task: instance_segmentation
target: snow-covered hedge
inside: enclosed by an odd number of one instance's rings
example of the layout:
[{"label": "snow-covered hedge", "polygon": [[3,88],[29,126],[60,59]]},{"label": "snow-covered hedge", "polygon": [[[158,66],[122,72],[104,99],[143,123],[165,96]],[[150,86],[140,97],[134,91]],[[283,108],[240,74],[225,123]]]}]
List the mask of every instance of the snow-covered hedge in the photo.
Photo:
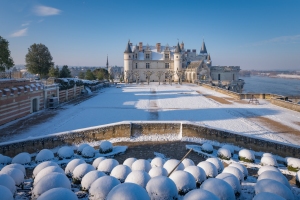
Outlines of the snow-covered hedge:
[{"label": "snow-covered hedge", "polygon": [[127,178],[125,180],[126,183],[131,182],[129,183],[134,183],[141,186],[141,187],[145,188],[148,182],[151,178],[149,174],[147,172],[143,171],[132,171],[132,172],[128,174]]},{"label": "snow-covered hedge", "polygon": [[44,149],[40,151],[35,158],[36,163],[37,162],[41,162],[45,161],[52,160],[54,159],[54,155],[53,152],[48,149]]},{"label": "snow-covered hedge", "polygon": [[73,149],[71,147],[67,146],[65,146],[61,147],[58,151],[57,154],[60,160],[61,159],[71,159],[69,158],[73,157],[74,153]]},{"label": "snow-covered hedge", "polygon": [[280,172],[281,173],[279,169],[274,167],[275,166],[264,166],[259,169],[257,174],[259,175],[266,171],[273,171]]},{"label": "snow-covered hedge", "polygon": [[[121,184],[119,180],[113,177],[109,176],[103,176],[94,181],[90,187],[89,192],[89,199],[92,200],[106,200],[109,193],[114,187],[120,184]],[[123,198],[125,197],[123,195],[116,199]]]},{"label": "snow-covered hedge", "polygon": [[57,166],[58,168],[58,164],[56,162],[50,161],[45,161],[41,163],[34,168],[32,177],[35,178],[40,171],[47,167],[52,166]]},{"label": "snow-covered hedge", "polygon": [[84,176],[89,172],[95,170],[95,169],[92,165],[85,163],[78,165],[73,171],[73,177],[72,175],[73,181],[73,183],[78,184],[79,184]]},{"label": "snow-covered hedge", "polygon": [[123,200],[150,200],[149,196],[145,190],[141,187],[135,184],[131,183],[126,183],[118,185],[112,189],[109,193],[107,197],[107,200],[113,200],[120,199],[121,196]]},{"label": "snow-covered hedge", "polygon": [[297,158],[287,157],[285,160],[288,170],[296,172],[300,170],[300,159]]},{"label": "snow-covered hedge", "polygon": [[118,166],[114,167],[110,174],[110,176],[112,176],[116,178],[122,183],[124,182],[129,173],[131,173],[131,169],[127,166],[125,165],[116,165]]},{"label": "snow-covered hedge", "polygon": [[151,178],[159,176],[167,176],[168,174],[167,170],[165,168],[161,167],[155,167],[151,168],[151,169],[148,174],[149,174]]},{"label": "snow-covered hedge", "polygon": [[7,168],[16,168],[22,171],[25,177],[26,175],[26,170],[24,166],[20,164],[14,163],[15,164],[10,164],[3,167],[2,170],[6,169]]},{"label": "snow-covered hedge", "polygon": [[117,160],[113,159],[109,158],[111,159],[106,159],[100,162],[97,169],[99,171],[101,171],[109,175],[111,173],[112,169],[118,165],[119,165],[119,162]]},{"label": "snow-covered hedge", "polygon": [[294,200],[294,196],[290,189],[283,184],[277,181],[269,179],[265,179],[258,181],[255,185],[255,194],[259,194],[263,192],[268,192],[276,194],[282,197],[287,200]]},{"label": "snow-covered hedge", "polygon": [[158,176],[151,179],[150,180],[147,184],[146,189],[151,199],[164,200],[173,200],[178,199],[178,194],[177,189],[175,184],[170,178],[163,176]]},{"label": "snow-covered hedge", "polygon": [[239,158],[238,156],[239,160],[246,162],[250,162],[253,163],[255,160],[255,156],[253,152],[253,151],[247,149],[243,149],[239,151]]},{"label": "snow-covered hedge", "polygon": [[221,160],[217,158],[209,158],[205,160],[213,164],[214,164],[218,171],[218,173],[221,173],[223,171],[224,167],[224,166]]},{"label": "snow-covered hedge", "polygon": [[278,165],[276,159],[272,156],[263,156],[261,159],[261,165],[265,166],[266,165],[273,166],[277,167]]},{"label": "snow-covered hedge", "polygon": [[216,178],[221,179],[228,183],[232,188],[236,196],[239,196],[241,192],[241,186],[239,181],[237,177],[231,174],[227,173],[222,173],[217,176],[216,177]]},{"label": "snow-covered hedge", "polygon": [[0,173],[0,185],[1,185],[8,188],[11,192],[13,194],[15,194],[16,190],[15,182],[14,179],[10,176],[9,175]]},{"label": "snow-covered hedge", "polygon": [[35,185],[45,176],[49,174],[54,172],[64,174],[64,173],[63,169],[57,166],[49,166],[45,168],[40,171],[35,177],[33,185]]},{"label": "snow-covered hedge", "polygon": [[183,200],[219,200],[221,199],[214,194],[208,191],[201,189],[196,189],[194,190],[193,190],[188,193],[184,196]]},{"label": "snow-covered hedge", "polygon": [[144,159],[139,159],[137,160],[133,163],[131,167],[133,171],[136,170],[142,170],[146,172],[149,172],[151,168],[151,166],[150,162]]},{"label": "snow-covered hedge", "polygon": [[204,143],[203,145],[202,143],[201,149],[202,151],[209,154],[213,153],[213,146],[209,143]]},{"label": "snow-covered hedge", "polygon": [[233,163],[228,166],[239,168],[238,169],[243,173],[244,179],[245,180],[246,180],[248,175],[248,171],[246,167],[243,165],[239,163]]},{"label": "snow-covered hedge", "polygon": [[123,165],[126,165],[131,168],[133,163],[138,159],[134,158],[127,158],[123,163]]},{"label": "snow-covered hedge", "polygon": [[16,163],[24,165],[22,164],[29,164],[31,161],[31,157],[29,153],[25,152],[21,153],[20,153],[15,156],[12,160],[12,163]]},{"label": "snow-covered hedge", "polygon": [[[173,170],[180,161],[175,159],[172,159],[168,160],[164,163],[163,168],[165,168],[169,174],[172,170]],[[184,170],[184,166],[181,162],[179,165],[175,170],[175,171],[178,170]]]},{"label": "snow-covered hedge", "polygon": [[200,186],[206,179],[206,174],[204,170],[198,166],[189,166],[184,169],[184,171],[189,172],[194,178],[196,182],[196,187],[200,187]]},{"label": "snow-covered hedge", "polygon": [[89,172],[82,178],[81,185],[81,189],[85,191],[87,191],[91,188],[90,187],[94,181],[95,181],[99,178],[103,176],[106,176],[106,174],[100,171],[94,170]]},{"label": "snow-covered hedge", "polygon": [[262,173],[261,173],[258,178],[257,181],[259,181],[265,179],[269,179],[277,181],[283,184],[289,188],[290,190],[291,188],[291,187],[287,179],[281,172],[271,171],[266,171]]},{"label": "snow-covered hedge", "polygon": [[191,159],[187,158],[185,158],[182,162],[182,164],[184,165],[184,169],[185,168],[189,166],[195,166],[195,164]]},{"label": "snow-covered hedge", "polygon": [[156,158],[152,159],[151,164],[152,167],[163,167],[165,161],[163,161],[165,160],[160,157],[154,157]]},{"label": "snow-covered hedge", "polygon": [[175,183],[178,193],[178,194],[183,195],[184,195],[191,190],[195,189],[196,187],[196,183],[194,177],[188,172],[179,170],[174,172],[170,175],[170,179]]},{"label": "snow-covered hedge", "polygon": [[226,144],[221,147],[229,150],[230,150],[232,157],[234,153],[234,148],[235,150],[234,146],[227,144]]},{"label": "snow-covered hedge", "polygon": [[81,159],[74,159],[70,161],[67,165],[65,169],[65,173],[68,177],[72,177],[74,169],[79,165],[85,163],[85,161]]},{"label": "snow-covered hedge", "polygon": [[81,155],[83,149],[86,147],[91,146],[89,144],[83,143],[82,145],[81,143],[77,149],[77,154],[80,155]]},{"label": "snow-covered hedge", "polygon": [[267,199],[274,200],[285,200],[284,198],[276,194],[275,194],[268,192],[264,192],[260,193],[254,196],[253,200],[269,200]]},{"label": "snow-covered hedge", "polygon": [[230,185],[226,182],[223,180],[215,178],[211,178],[204,181],[204,183],[199,187],[212,193],[222,200],[234,200],[235,198],[234,192]]},{"label": "snow-covered hedge", "polygon": [[230,160],[232,155],[229,149],[224,148],[220,148],[219,150],[218,148],[217,155],[220,159],[229,160]]},{"label": "snow-covered hedge", "polygon": [[87,158],[93,158],[95,156],[95,152],[96,153],[94,148],[90,146],[86,146],[85,149],[84,147],[81,153],[82,157]]},{"label": "snow-covered hedge", "polygon": [[213,178],[217,176],[218,172],[218,171],[214,164],[211,163],[207,161],[203,161],[201,162],[197,165],[197,166],[203,169],[205,172],[207,178],[210,177],[208,178]]},{"label": "snow-covered hedge", "polygon": [[92,164],[95,169],[97,169],[100,162],[106,159],[105,157],[99,157],[95,159]]},{"label": "snow-covered hedge", "polygon": [[16,168],[6,168],[1,170],[1,174],[6,174],[12,177],[14,181],[16,186],[19,186],[23,184],[24,180],[24,173],[20,170]]},{"label": "snow-covered hedge", "polygon": [[231,166],[229,166],[225,168],[224,169],[222,173],[228,173],[233,175],[237,177],[240,182],[242,182],[244,180],[244,176],[243,172],[239,169],[235,167]]},{"label": "snow-covered hedge", "polygon": [[74,192],[68,189],[64,188],[53,188],[43,193],[37,200],[78,200],[78,198]]},{"label": "snow-covered hedge", "polygon": [[14,198],[13,199],[13,194],[11,192],[7,187],[0,185],[0,189],[1,199],[6,200],[13,200]]},{"label": "snow-covered hedge", "polygon": [[99,146],[99,152],[103,154],[107,153],[112,152],[113,148],[113,146],[111,142],[107,141],[101,141],[101,142]]},{"label": "snow-covered hedge", "polygon": [[12,158],[8,157],[9,156],[5,156],[1,154],[0,155],[0,164],[6,165],[7,164],[11,163],[12,162]]},{"label": "snow-covered hedge", "polygon": [[300,186],[300,169],[296,174],[296,184],[299,188]]}]

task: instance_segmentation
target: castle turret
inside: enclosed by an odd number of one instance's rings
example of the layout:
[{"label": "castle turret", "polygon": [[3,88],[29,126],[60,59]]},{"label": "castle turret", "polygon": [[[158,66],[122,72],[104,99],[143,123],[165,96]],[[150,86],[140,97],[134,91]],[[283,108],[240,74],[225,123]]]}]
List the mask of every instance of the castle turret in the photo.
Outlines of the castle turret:
[{"label": "castle turret", "polygon": [[203,41],[202,46],[200,52],[200,54],[207,54],[207,51],[206,46],[204,40]]},{"label": "castle turret", "polygon": [[175,49],[174,54],[174,69],[173,69],[175,74],[174,75],[174,81],[178,81],[179,79],[179,78],[176,73],[177,71],[181,71],[182,69],[182,64],[181,53],[181,49],[179,43],[179,41]]},{"label": "castle turret", "polygon": [[108,63],[108,54],[107,56],[107,59],[106,66],[108,72],[109,61]]},{"label": "castle turret", "polygon": [[208,60],[206,62],[209,68],[210,66],[211,68],[212,63],[210,54],[209,53],[206,60]]},{"label": "castle turret", "polygon": [[127,71],[131,71],[132,69],[132,52],[130,44],[130,41],[128,41],[128,43],[124,52],[124,70],[125,80],[130,77],[126,77],[128,73],[125,72]]}]

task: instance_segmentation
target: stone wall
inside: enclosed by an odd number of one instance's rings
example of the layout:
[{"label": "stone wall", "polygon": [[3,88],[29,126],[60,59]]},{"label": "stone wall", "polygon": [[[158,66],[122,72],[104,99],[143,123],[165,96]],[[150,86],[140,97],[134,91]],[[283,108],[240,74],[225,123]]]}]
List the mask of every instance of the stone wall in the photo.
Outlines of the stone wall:
[{"label": "stone wall", "polygon": [[300,104],[298,104],[282,100],[278,99],[271,99],[270,102],[275,105],[286,108],[292,110],[300,112]]},{"label": "stone wall", "polygon": [[123,122],[75,130],[51,135],[47,136],[28,139],[12,142],[0,144],[0,153],[12,157],[21,152],[27,152],[32,153],[37,152],[43,149],[50,149],[65,145],[71,145],[86,142],[90,142],[102,140],[106,140],[111,138],[124,137],[128,138],[134,136],[140,135],[161,134],[178,134],[183,136],[181,137],[191,137],[202,138],[216,141],[222,143],[229,143],[244,148],[251,149],[255,151],[269,152],[284,157],[300,157],[300,147],[274,141],[269,141],[264,139],[217,130],[204,127],[188,122],[169,122],[150,121],[146,122]]}]

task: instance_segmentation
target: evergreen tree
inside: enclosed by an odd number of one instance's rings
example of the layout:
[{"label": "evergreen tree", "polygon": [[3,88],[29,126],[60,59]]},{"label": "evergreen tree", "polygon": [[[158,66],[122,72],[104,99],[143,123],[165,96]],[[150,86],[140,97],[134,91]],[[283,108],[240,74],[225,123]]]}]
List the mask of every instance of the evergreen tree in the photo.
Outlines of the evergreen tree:
[{"label": "evergreen tree", "polygon": [[85,74],[85,79],[90,80],[94,80],[97,78],[95,76],[90,69],[88,69]]},{"label": "evergreen tree", "polygon": [[85,77],[85,73],[84,72],[80,72],[78,76],[79,79],[84,79]]},{"label": "evergreen tree", "polygon": [[59,78],[57,77],[59,77],[59,70],[58,66],[54,67],[55,66],[51,66],[49,70],[49,74],[47,74],[51,77]]},{"label": "evergreen tree", "polygon": [[52,57],[49,50],[48,49],[44,44],[35,44],[34,42],[34,44],[29,47],[31,48],[28,48],[28,53],[27,53],[25,58],[26,62],[26,67],[29,72],[35,74],[39,74],[41,78],[42,77],[43,77],[49,73],[49,68],[55,64],[52,61],[53,58]]},{"label": "evergreen tree", "polygon": [[0,72],[3,71],[5,71],[6,68],[7,70],[14,66],[14,62],[11,56],[10,55],[10,51],[8,47],[9,43],[9,42],[0,36]]},{"label": "evergreen tree", "polygon": [[103,68],[98,68],[100,69],[95,69],[93,72],[95,76],[98,80],[102,80],[107,79],[109,78],[109,74],[107,70]]},{"label": "evergreen tree", "polygon": [[71,73],[67,65],[64,65],[62,68],[62,69],[59,74],[59,77],[62,78],[67,78],[71,77]]}]

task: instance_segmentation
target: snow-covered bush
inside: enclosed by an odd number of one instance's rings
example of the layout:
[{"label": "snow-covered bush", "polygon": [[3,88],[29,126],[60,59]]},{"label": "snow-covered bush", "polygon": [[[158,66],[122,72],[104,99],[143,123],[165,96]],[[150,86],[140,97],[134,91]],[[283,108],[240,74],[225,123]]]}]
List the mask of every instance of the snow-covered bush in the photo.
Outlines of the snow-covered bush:
[{"label": "snow-covered bush", "polygon": [[261,165],[265,166],[266,165],[273,166],[277,167],[278,165],[276,159],[272,156],[263,156],[261,159]]},{"label": "snow-covered bush", "polygon": [[203,169],[205,172],[207,179],[208,177],[212,178],[216,177],[218,173],[218,171],[214,164],[211,163],[207,161],[204,161],[200,162],[197,166]]},{"label": "snow-covered bush", "polygon": [[238,169],[243,173],[244,179],[245,180],[246,180],[248,176],[248,172],[247,168],[243,165],[239,163],[233,163],[228,166],[239,168]]},{"label": "snow-covered bush", "polygon": [[10,164],[3,167],[2,170],[8,168],[16,168],[22,171],[25,177],[26,175],[26,170],[24,166],[20,164],[14,163],[16,164]]},{"label": "snow-covered bush", "polygon": [[214,194],[208,191],[201,189],[195,189],[191,191],[184,196],[183,200],[220,200],[220,198],[219,198]]},{"label": "snow-covered bush", "polygon": [[220,148],[219,150],[218,148],[217,155],[220,159],[229,160],[230,160],[232,155],[229,149],[224,148]]},{"label": "snow-covered bush", "polygon": [[17,155],[12,159],[12,163],[16,163],[24,165],[22,164],[29,164],[31,161],[31,157],[29,153],[25,152],[21,153],[20,153]]},{"label": "snow-covered bush", "polygon": [[196,187],[200,187],[200,186],[206,179],[206,174],[204,170],[198,166],[189,166],[184,169],[184,171],[189,172],[194,178],[196,182]]},{"label": "snow-covered bush", "polygon": [[184,169],[185,168],[189,166],[195,166],[195,164],[191,159],[187,158],[185,158],[182,162],[182,164],[184,165]]},{"label": "snow-covered bush", "polygon": [[194,177],[189,173],[185,171],[183,171],[179,170],[174,172],[170,175],[170,179],[175,183],[178,193],[178,194],[183,195],[192,190],[196,188],[196,183]]},{"label": "snow-covered bush", "polygon": [[[180,161],[175,159],[172,159],[168,160],[164,163],[163,168],[165,168],[169,174],[172,170],[173,170]],[[175,171],[178,170],[184,170],[184,166],[181,162],[179,165],[175,170]]]},{"label": "snow-covered bush", "polygon": [[56,162],[50,161],[45,161],[41,163],[34,168],[32,177],[35,178],[38,173],[45,168],[51,166],[57,166],[58,168],[58,164]]},{"label": "snow-covered bush", "polygon": [[209,154],[213,153],[213,146],[209,143],[203,143],[201,147],[201,151],[202,151]]},{"label": "snow-covered bush", "polygon": [[91,171],[86,174],[82,179],[81,184],[81,189],[85,191],[87,191],[91,188],[90,187],[94,181],[103,176],[106,176],[106,174],[100,171],[94,170],[95,171]]},{"label": "snow-covered bush", "polygon": [[259,194],[263,192],[268,192],[279,195],[280,196],[287,200],[294,200],[294,196],[290,189],[280,182],[269,179],[265,179],[258,181],[255,185],[255,194]]},{"label": "snow-covered bush", "polygon": [[[121,184],[119,180],[113,177],[109,176],[103,176],[94,181],[90,187],[89,192],[89,199],[92,200],[103,200],[107,199],[107,196],[110,191],[116,186],[120,184]],[[116,199],[123,198],[125,198],[124,197],[123,195]]]},{"label": "snow-covered bush", "polygon": [[296,184],[299,188],[300,186],[300,169],[296,174]]},{"label": "snow-covered bush", "polygon": [[8,188],[1,185],[0,184],[0,189],[1,199],[6,200],[13,200],[14,198],[13,199],[13,194],[11,192]]},{"label": "snow-covered bush", "polygon": [[178,198],[178,194],[177,189],[175,184],[170,178],[163,176],[158,176],[151,179],[150,180],[147,184],[146,189],[149,195],[152,200],[174,200]]},{"label": "snow-covered bush", "polygon": [[80,144],[77,149],[77,154],[80,155],[81,155],[83,149],[86,147],[91,146],[89,144],[83,143],[84,144]]},{"label": "snow-covered bush", "polygon": [[263,152],[262,157],[267,156],[275,157],[270,153],[264,153]]},{"label": "snow-covered bush", "polygon": [[123,165],[126,165],[131,168],[133,163],[138,159],[134,158],[127,158],[123,163]]},{"label": "snow-covered bush", "polygon": [[160,157],[154,157],[156,158],[152,159],[151,164],[152,167],[163,167],[164,163],[164,159],[163,159]]},{"label": "snow-covered bush", "polygon": [[268,192],[261,192],[263,193],[259,193],[259,194],[254,196],[253,200],[269,200],[267,199],[274,200],[285,200],[284,198],[276,194],[275,194]]},{"label": "snow-covered bush", "polygon": [[107,141],[101,141],[101,142],[99,146],[99,152],[103,154],[107,153],[112,152],[113,148],[113,146],[111,142]]},{"label": "snow-covered bush", "polygon": [[41,179],[48,174],[55,172],[58,173],[64,174],[64,173],[63,169],[58,166],[49,166],[45,168],[40,171],[35,177],[33,185],[36,185],[40,179]]},{"label": "snow-covered bush", "polygon": [[110,176],[112,176],[116,178],[122,183],[124,182],[129,173],[131,173],[131,169],[127,166],[125,165],[116,165],[118,166],[114,167],[110,174]]},{"label": "snow-covered bush", "polygon": [[86,158],[93,158],[95,155],[95,149],[94,148],[90,146],[87,146],[82,150],[81,155]]},{"label": "snow-covered bush", "polygon": [[11,192],[13,195],[16,191],[16,188],[14,179],[10,176],[6,174],[1,174],[0,172],[0,185],[1,185],[8,188]]},{"label": "snow-covered bush", "polygon": [[127,179],[126,177],[125,182],[135,183],[135,184],[139,185],[144,188],[145,188],[148,182],[151,178],[147,172],[143,171],[132,171],[132,172],[128,174]]},{"label": "snow-covered bush", "polygon": [[106,159],[105,157],[99,157],[95,159],[92,164],[95,169],[97,169],[100,162]]},{"label": "snow-covered bush", "polygon": [[266,171],[275,171],[281,173],[279,169],[274,167],[275,166],[264,166],[259,169],[257,174],[259,175]]},{"label": "snow-covered bush", "polygon": [[84,176],[89,172],[95,170],[95,169],[92,165],[85,163],[78,165],[73,171],[73,176],[72,174],[73,182],[73,183],[78,184],[79,184]]},{"label": "snow-covered bush", "polygon": [[209,158],[205,160],[213,164],[214,164],[218,171],[218,173],[221,173],[223,171],[224,167],[224,166],[221,160],[217,158]]},{"label": "snow-covered bush", "polygon": [[101,171],[109,175],[111,173],[112,169],[118,165],[119,165],[119,162],[117,160],[113,159],[106,159],[102,161],[101,161],[98,166],[97,170],[100,171]]},{"label": "snow-covered bush", "polygon": [[32,199],[35,199],[42,194],[47,191],[54,188],[65,188],[71,190],[71,184],[68,178],[63,174],[54,172],[43,177],[35,186],[32,191]]},{"label": "snow-covered bush", "polygon": [[151,169],[148,174],[149,174],[151,178],[158,176],[167,176],[168,174],[167,170],[165,168],[161,167],[155,167],[151,168]]},{"label": "snow-covered bush", "polygon": [[236,196],[239,196],[241,192],[241,186],[239,181],[237,177],[231,174],[227,173],[222,173],[217,176],[216,177],[216,178],[221,179],[228,183],[232,188]]},{"label": "snow-covered bush", "polygon": [[1,153],[0,156],[0,164],[6,165],[7,164],[11,163],[12,159],[10,157],[2,155]]},{"label": "snow-covered bush", "polygon": [[41,162],[45,161],[52,160],[54,159],[54,155],[53,152],[48,149],[44,149],[42,150],[36,155],[35,160],[37,162]]},{"label": "snow-covered bush", "polygon": [[61,147],[58,151],[57,154],[60,160],[61,159],[71,159],[69,158],[73,157],[74,153],[73,149],[71,147],[67,146],[65,146]]},{"label": "snow-covered bush", "polygon": [[107,197],[107,200],[113,200],[120,199],[121,196],[122,198],[122,200],[150,200],[150,199],[146,191],[141,187],[135,184],[129,183],[126,183],[118,185],[112,189],[109,193]]},{"label": "snow-covered bush", "polygon": [[285,160],[288,170],[296,172],[300,170],[300,159],[289,157],[288,156]]},{"label": "snow-covered bush", "polygon": [[244,180],[244,176],[243,172],[239,169],[235,167],[231,166],[229,166],[225,168],[224,169],[222,173],[228,173],[233,175],[237,177],[240,182],[242,182]]},{"label": "snow-covered bush", "polygon": [[78,200],[78,198],[75,193],[68,189],[64,188],[53,188],[43,193],[37,200]]},{"label": "snow-covered bush", "polygon": [[133,171],[136,170],[142,170],[146,172],[149,172],[150,168],[151,170],[151,166],[150,162],[144,159],[140,159],[136,160],[132,165],[131,168]]},{"label": "snow-covered bush", "polygon": [[74,169],[79,165],[85,163],[85,161],[81,159],[74,159],[70,161],[67,165],[65,169],[65,173],[68,177],[72,177]]},{"label": "snow-covered bush", "polygon": [[24,173],[20,170],[16,168],[6,168],[1,170],[1,174],[6,174],[12,177],[15,182],[15,184],[16,186],[20,186],[24,181]]},{"label": "snow-covered bush", "polygon": [[255,160],[255,157],[253,151],[247,149],[243,149],[239,151],[239,157],[238,155],[239,160],[246,162],[251,162],[252,164]]},{"label": "snow-covered bush", "polygon": [[277,181],[285,185],[290,189],[291,189],[291,187],[287,179],[281,172],[270,171],[266,171],[262,173],[261,173],[258,178],[257,181],[259,181],[265,179],[269,179]]},{"label": "snow-covered bush", "polygon": [[233,190],[229,184],[223,180],[215,178],[211,178],[204,181],[200,187],[200,189],[203,189],[208,191],[216,195],[221,200],[231,200],[235,199],[234,191]]},{"label": "snow-covered bush", "polygon": [[234,148],[235,150],[234,146],[227,144],[226,144],[221,147],[229,150],[230,150],[231,154],[232,157],[234,153]]}]

